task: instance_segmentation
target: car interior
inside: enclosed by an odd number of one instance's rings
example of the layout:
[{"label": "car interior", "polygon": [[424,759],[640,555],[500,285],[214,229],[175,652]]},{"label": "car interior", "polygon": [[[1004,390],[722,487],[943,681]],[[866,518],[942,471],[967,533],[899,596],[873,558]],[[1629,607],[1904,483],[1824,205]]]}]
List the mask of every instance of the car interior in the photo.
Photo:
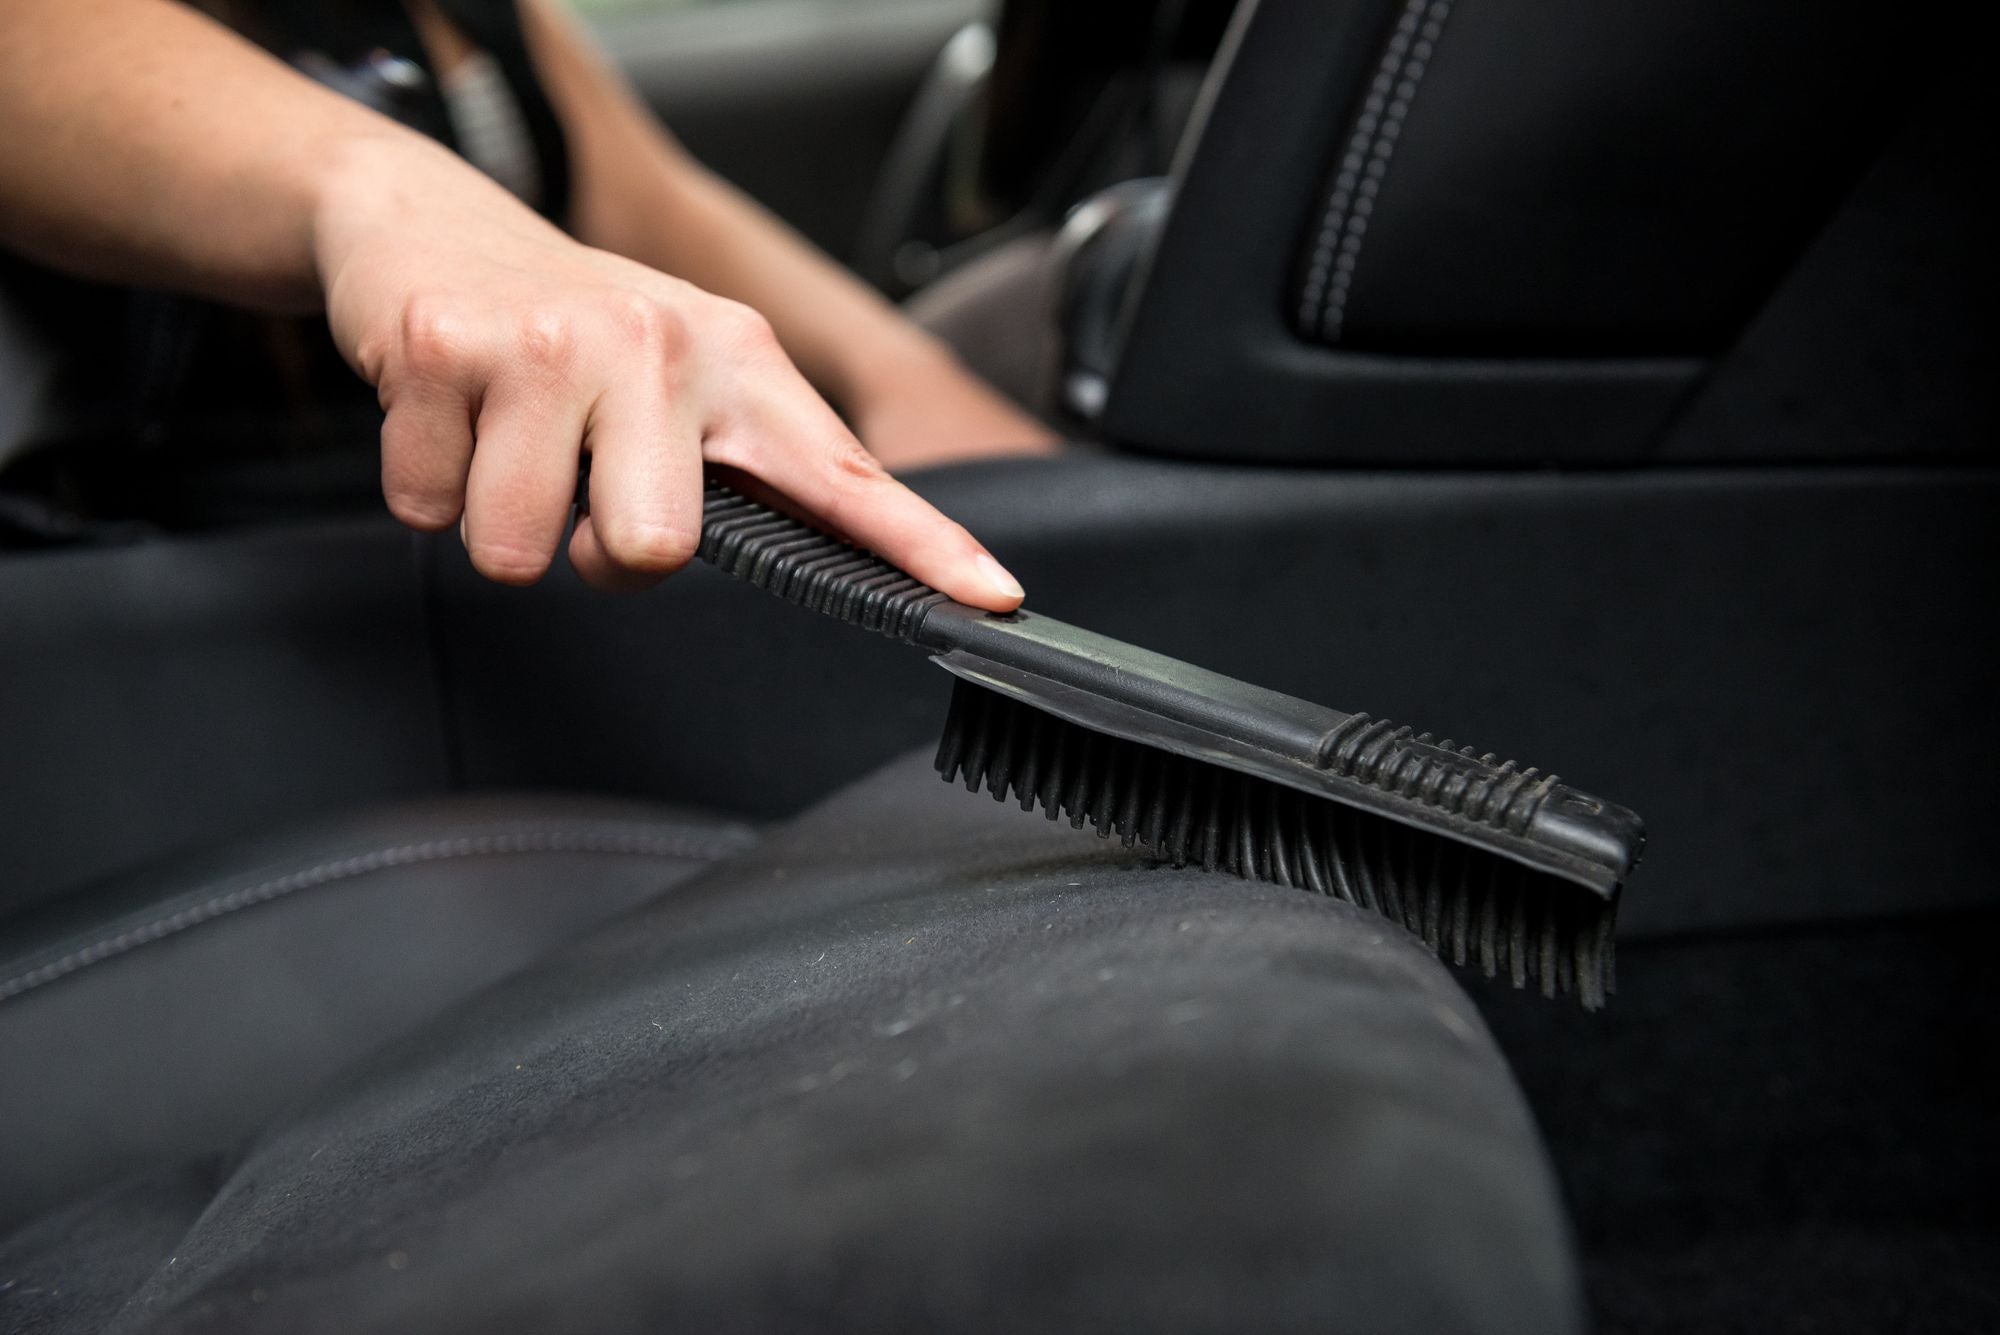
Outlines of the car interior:
[{"label": "car interior", "polygon": [[636,86],[693,153],[913,310],[1030,242],[1050,256],[1031,325],[985,333],[1044,384],[1063,453],[944,466],[906,478],[1020,575],[1032,609],[1311,701],[1416,722],[1543,765],[1644,815],[1650,843],[1620,903],[1618,992],[1595,1014],[1441,963],[1408,933],[1336,900],[1183,867],[939,783],[930,766],[949,692],[930,664],[696,565],[642,596],[596,594],[562,566],[527,590],[481,580],[456,535],[414,535],[383,511],[373,438],[199,457],[66,418],[68,367],[0,271],[0,1328],[10,1330],[727,1330],[1966,1331],[2000,1329],[2000,1155],[1992,1135],[2000,989],[1979,934],[2000,928],[2000,885],[1983,839],[2000,731],[1982,633],[2000,592],[1989,151],[1995,88],[1971,8],[1719,0],[1650,7],[1549,0],[601,0],[582,10]]}]

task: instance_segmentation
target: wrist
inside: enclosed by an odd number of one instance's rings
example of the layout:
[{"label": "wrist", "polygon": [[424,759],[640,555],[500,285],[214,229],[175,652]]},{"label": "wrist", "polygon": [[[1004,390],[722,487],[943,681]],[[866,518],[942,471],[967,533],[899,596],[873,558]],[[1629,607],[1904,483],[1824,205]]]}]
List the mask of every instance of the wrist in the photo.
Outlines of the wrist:
[{"label": "wrist", "polygon": [[312,164],[304,184],[308,205],[310,247],[322,286],[330,284],[344,256],[361,236],[408,204],[405,198],[410,171],[411,148],[392,133],[364,132],[338,134],[312,155]]},{"label": "wrist", "polygon": [[511,210],[526,211],[513,197],[440,144],[402,127],[384,124],[349,131],[333,138],[315,157],[316,166],[308,178],[312,249],[322,288],[329,286],[355,246],[370,237],[393,233],[404,247],[427,235],[473,235],[481,223],[504,217]]}]

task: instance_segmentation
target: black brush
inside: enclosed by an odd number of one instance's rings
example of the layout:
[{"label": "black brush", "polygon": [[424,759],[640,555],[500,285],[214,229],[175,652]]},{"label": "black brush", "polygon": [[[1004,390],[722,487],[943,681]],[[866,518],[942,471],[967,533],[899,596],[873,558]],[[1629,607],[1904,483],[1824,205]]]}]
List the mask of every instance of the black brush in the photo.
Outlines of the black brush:
[{"label": "black brush", "polygon": [[921,646],[957,680],[936,763],[942,778],[1111,834],[1179,866],[1190,864],[1339,897],[1406,926],[1446,959],[1599,1008],[1613,984],[1612,934],[1619,892],[1644,843],[1636,814],[1568,787],[1549,775],[1366,715],[1343,713],[1247,684],[1026,611],[999,616],[959,604],[882,560],[710,480],[706,489],[701,558],[794,604]]}]

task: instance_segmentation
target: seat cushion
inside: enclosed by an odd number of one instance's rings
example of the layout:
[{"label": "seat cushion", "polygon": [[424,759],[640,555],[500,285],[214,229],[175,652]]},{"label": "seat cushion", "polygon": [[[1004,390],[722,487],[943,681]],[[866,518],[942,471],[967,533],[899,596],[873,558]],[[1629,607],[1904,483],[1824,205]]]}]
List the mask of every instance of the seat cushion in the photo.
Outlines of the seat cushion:
[{"label": "seat cushion", "polygon": [[1572,1331],[1581,1308],[1564,1217],[1540,1140],[1505,1064],[1466,996],[1412,937],[1346,905],[1281,888],[1153,866],[1095,838],[939,784],[920,757],[893,766],[376,1055],[228,1162],[140,1183],[43,1219],[0,1246],[22,1312],[66,1330],[116,1317],[119,1331],[1159,1330]]},{"label": "seat cushion", "polygon": [[752,842],[749,829],[685,811],[610,799],[470,796],[400,804],[181,859],[71,893],[32,917],[0,925],[0,1124],[0,1228],[142,1167],[233,1143],[366,1051],[600,922]]}]

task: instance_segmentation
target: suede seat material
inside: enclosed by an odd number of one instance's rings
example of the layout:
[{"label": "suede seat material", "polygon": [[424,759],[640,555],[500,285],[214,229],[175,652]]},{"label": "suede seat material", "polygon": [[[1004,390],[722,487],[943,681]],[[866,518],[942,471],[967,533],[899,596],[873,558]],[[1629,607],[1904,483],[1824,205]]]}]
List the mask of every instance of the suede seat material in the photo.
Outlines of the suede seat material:
[{"label": "suede seat material", "polygon": [[[393,1044],[207,1176],[129,1188],[44,1218],[0,1246],[0,1275],[110,1318],[111,1331],[1157,1330],[1573,1331],[1583,1323],[1568,1230],[1544,1150],[1511,1074],[1465,994],[1411,936],[1345,905],[1282,888],[1152,865],[1112,844],[945,786],[915,757],[884,769],[728,859]],[[142,1226],[146,1197],[186,1228]],[[149,1265],[107,1259],[102,1248],[150,1251]]]}]

